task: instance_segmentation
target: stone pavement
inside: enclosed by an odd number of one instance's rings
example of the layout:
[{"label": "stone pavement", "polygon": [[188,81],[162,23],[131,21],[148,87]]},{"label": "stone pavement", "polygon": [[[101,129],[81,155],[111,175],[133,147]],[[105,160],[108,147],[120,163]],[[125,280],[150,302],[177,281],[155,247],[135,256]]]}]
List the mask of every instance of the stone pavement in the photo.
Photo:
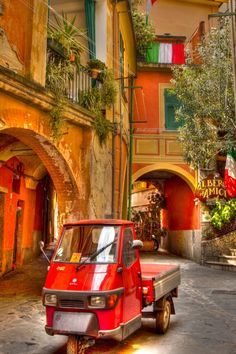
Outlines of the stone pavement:
[{"label": "stone pavement", "polygon": [[[176,315],[171,316],[171,325],[169,330],[164,336],[155,334],[152,320],[145,320],[142,328],[122,343],[99,341],[86,352],[90,354],[102,353],[115,354],[201,354],[232,354],[236,352],[236,274],[204,267],[189,261],[171,255],[142,253],[143,262],[169,263],[180,264],[181,268],[182,281],[179,291],[179,298],[175,299]],[[0,279],[0,354],[66,354],[66,337],[62,336],[51,337],[45,334],[44,329],[45,320],[44,309],[41,303],[41,290],[46,275],[47,263],[41,257],[32,263],[6,275]]]}]

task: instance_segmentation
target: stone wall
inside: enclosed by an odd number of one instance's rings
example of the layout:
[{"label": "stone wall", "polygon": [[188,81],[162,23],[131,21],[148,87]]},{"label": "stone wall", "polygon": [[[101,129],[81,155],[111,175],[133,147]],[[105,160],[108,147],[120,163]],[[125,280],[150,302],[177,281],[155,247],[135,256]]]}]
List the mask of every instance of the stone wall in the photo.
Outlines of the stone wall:
[{"label": "stone wall", "polygon": [[168,239],[168,251],[174,254],[194,261],[198,263],[201,263],[201,231],[199,230],[179,230],[177,231],[173,231],[169,232]]},{"label": "stone wall", "polygon": [[218,260],[218,256],[222,254],[229,254],[229,248],[236,248],[236,231],[235,231],[222,236],[219,236],[211,240],[206,240],[202,241],[202,261],[203,265],[207,260]]}]

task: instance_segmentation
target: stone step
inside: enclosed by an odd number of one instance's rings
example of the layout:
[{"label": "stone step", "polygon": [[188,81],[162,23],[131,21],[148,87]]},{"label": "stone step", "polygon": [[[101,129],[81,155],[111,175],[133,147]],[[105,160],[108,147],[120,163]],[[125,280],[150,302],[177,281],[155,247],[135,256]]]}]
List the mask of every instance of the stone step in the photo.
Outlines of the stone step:
[{"label": "stone step", "polygon": [[231,264],[236,265],[236,256],[225,255],[222,255],[218,256],[219,263],[220,262],[224,262],[228,264]]},{"label": "stone step", "polygon": [[231,248],[229,249],[231,256],[236,256],[236,249],[235,248]]},{"label": "stone step", "polygon": [[227,271],[236,272],[236,265],[232,264],[230,264],[223,262],[212,261],[208,261],[204,263],[206,264],[205,265],[214,269]]}]

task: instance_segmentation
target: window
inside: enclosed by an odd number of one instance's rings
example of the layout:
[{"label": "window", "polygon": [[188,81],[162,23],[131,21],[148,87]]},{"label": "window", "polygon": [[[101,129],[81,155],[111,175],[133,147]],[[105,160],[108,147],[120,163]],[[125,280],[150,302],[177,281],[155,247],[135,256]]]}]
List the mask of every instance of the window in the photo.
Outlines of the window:
[{"label": "window", "polygon": [[119,226],[99,225],[72,225],[74,226],[69,226],[64,229],[61,239],[54,258],[54,262],[60,262],[79,263],[83,262],[90,263],[112,263],[116,261],[117,255],[117,246],[119,234]]},{"label": "window", "polygon": [[137,256],[136,255],[136,250],[135,250],[131,248],[133,240],[133,233],[131,228],[125,228],[124,231],[123,245],[122,256],[123,261],[126,268],[130,267],[132,263],[136,260]]},{"label": "window", "polygon": [[181,105],[175,95],[171,94],[170,95],[169,89],[164,89],[164,96],[165,116],[165,129],[168,130],[177,130],[178,128],[181,124],[175,120],[175,110]]}]

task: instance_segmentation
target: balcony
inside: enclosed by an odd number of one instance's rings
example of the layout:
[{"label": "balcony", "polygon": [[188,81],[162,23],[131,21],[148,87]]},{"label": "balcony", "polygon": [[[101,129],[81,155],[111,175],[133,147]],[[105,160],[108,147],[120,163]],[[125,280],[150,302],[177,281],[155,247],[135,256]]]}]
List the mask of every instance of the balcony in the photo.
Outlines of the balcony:
[{"label": "balcony", "polygon": [[58,88],[52,86],[53,84],[57,85],[61,83],[64,88],[64,96],[70,100],[75,103],[80,103],[81,99],[82,92],[90,90],[96,83],[91,77],[88,72],[87,68],[78,63],[73,55],[67,58],[67,54],[62,46],[48,39],[47,46],[47,87],[53,91]]},{"label": "balcony", "polygon": [[177,36],[172,36],[168,34],[162,36],[158,36],[156,41],[152,43],[150,47],[146,50],[146,56],[138,57],[138,63],[139,67],[145,67],[145,69],[148,67],[152,68],[161,69],[161,68],[166,69],[170,68],[173,65],[178,65],[185,64],[184,42],[187,37]]}]

